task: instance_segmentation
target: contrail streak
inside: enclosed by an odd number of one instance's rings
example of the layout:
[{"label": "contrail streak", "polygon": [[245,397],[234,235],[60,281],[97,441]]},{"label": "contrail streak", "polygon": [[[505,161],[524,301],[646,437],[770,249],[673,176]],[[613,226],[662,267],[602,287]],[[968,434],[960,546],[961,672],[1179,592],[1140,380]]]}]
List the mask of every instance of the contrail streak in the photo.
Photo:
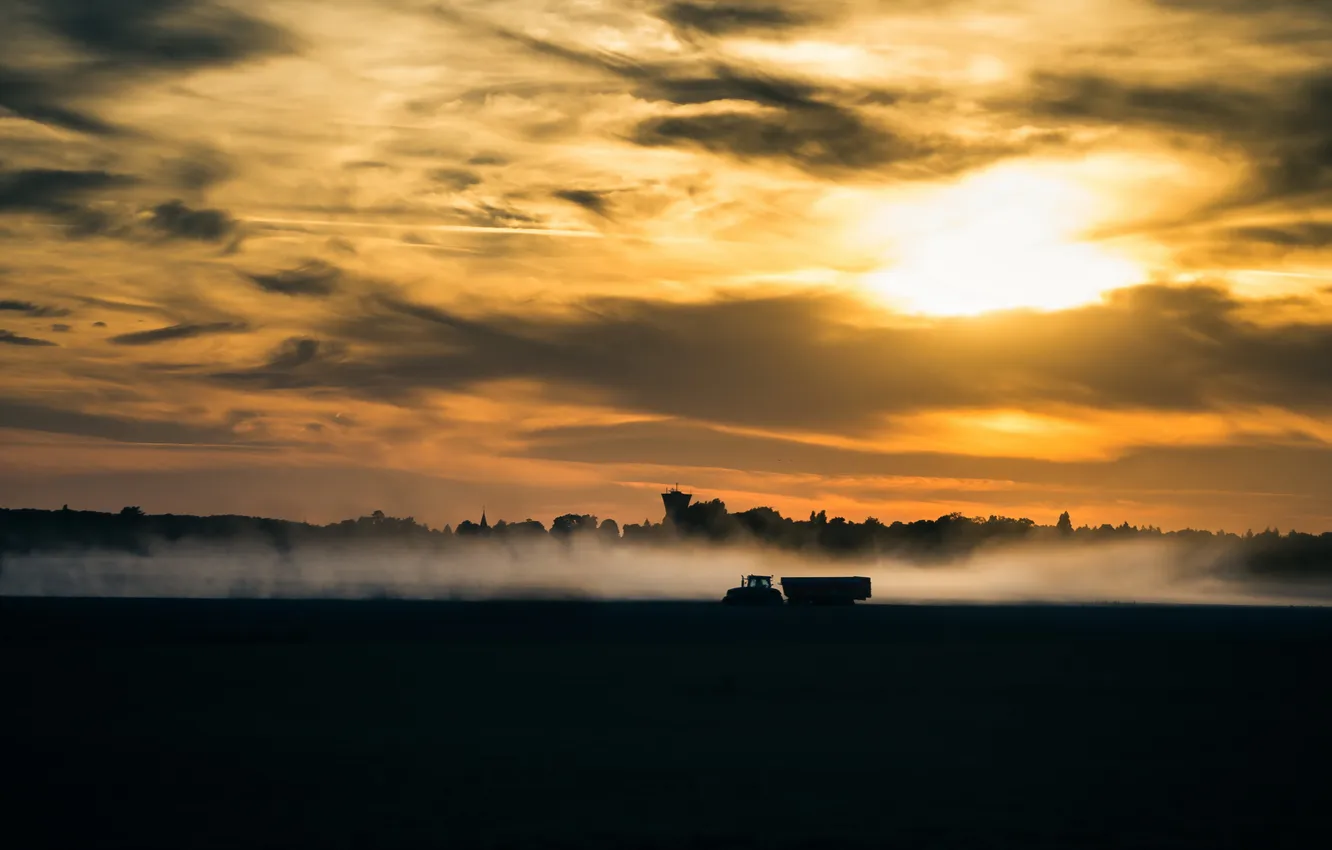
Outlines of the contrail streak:
[{"label": "contrail streak", "polygon": [[706,239],[695,237],[643,236],[624,234],[607,234],[599,231],[550,228],[502,227],[467,225],[348,221],[260,217],[240,217],[243,221],[261,224],[280,224],[356,228],[398,229],[443,232],[507,235],[521,235],[637,241],[655,243],[670,243],[695,244],[707,242],[716,243],[728,243],[732,240]]},{"label": "contrail streak", "polygon": [[254,217],[245,217],[245,221],[257,223],[284,224],[341,227],[388,228],[450,232],[516,235],[530,235],[581,238],[604,238],[604,234],[596,231],[565,229],[477,226],[463,225],[398,223],[391,223]]}]

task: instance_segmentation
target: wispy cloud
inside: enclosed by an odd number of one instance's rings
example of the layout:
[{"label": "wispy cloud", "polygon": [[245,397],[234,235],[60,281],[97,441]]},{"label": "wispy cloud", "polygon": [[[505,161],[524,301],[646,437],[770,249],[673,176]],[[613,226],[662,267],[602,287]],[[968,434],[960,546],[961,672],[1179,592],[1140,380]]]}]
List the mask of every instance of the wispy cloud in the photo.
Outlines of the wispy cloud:
[{"label": "wispy cloud", "polygon": [[303,295],[320,297],[332,294],[337,288],[342,271],[337,267],[319,260],[310,260],[300,266],[270,274],[250,273],[246,276],[261,289],[267,292],[293,296]]},{"label": "wispy cloud", "polygon": [[244,333],[248,328],[246,324],[235,322],[216,322],[200,324],[180,324],[149,330],[122,334],[111,337],[110,341],[116,345],[131,346],[149,345],[216,334]]},{"label": "wispy cloud", "polygon": [[42,339],[23,336],[4,329],[0,329],[0,344],[19,346],[42,347],[57,345],[53,342]]},{"label": "wispy cloud", "polygon": [[69,315],[70,309],[36,304],[31,302],[8,299],[0,299],[0,311],[5,311],[22,313],[32,317],[61,317]]}]

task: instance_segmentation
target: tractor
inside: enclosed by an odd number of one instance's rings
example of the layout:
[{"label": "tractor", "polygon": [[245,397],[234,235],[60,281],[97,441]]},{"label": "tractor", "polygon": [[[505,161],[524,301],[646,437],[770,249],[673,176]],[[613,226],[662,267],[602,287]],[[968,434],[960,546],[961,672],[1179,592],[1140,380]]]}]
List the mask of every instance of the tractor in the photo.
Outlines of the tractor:
[{"label": "tractor", "polygon": [[726,604],[735,605],[782,605],[784,601],[782,592],[773,587],[772,576],[756,575],[741,576],[741,584],[737,587],[729,589],[722,601]]}]

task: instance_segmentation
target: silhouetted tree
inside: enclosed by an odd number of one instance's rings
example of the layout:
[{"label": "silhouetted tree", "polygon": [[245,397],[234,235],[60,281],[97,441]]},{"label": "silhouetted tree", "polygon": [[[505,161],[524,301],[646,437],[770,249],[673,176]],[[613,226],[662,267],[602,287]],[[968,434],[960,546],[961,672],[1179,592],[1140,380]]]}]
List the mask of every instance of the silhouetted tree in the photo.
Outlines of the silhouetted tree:
[{"label": "silhouetted tree", "polygon": [[525,537],[530,538],[539,536],[543,536],[547,533],[544,525],[539,521],[528,518],[521,522],[509,523],[507,529],[509,537]]},{"label": "silhouetted tree", "polygon": [[734,515],[737,523],[752,535],[760,539],[776,540],[782,535],[784,525],[789,525],[790,521],[783,518],[780,513],[771,507],[764,506],[750,509]]},{"label": "silhouetted tree", "polygon": [[555,537],[567,537],[575,533],[596,531],[598,523],[597,517],[590,515],[567,514],[556,517],[552,522],[550,534]]},{"label": "silhouetted tree", "polygon": [[1060,514],[1056,525],[1056,529],[1059,534],[1067,536],[1073,534],[1073,527],[1071,521],[1070,515],[1066,510]]},{"label": "silhouetted tree", "polygon": [[859,548],[861,541],[858,527],[848,522],[842,517],[836,517],[831,520],[819,525],[817,540],[819,547],[832,552],[848,552]]},{"label": "silhouetted tree", "polygon": [[454,533],[456,537],[477,537],[482,536],[489,532],[489,529],[483,529],[479,524],[469,520],[463,520],[458,525]]},{"label": "silhouetted tree", "polygon": [[682,514],[678,523],[678,529],[682,534],[690,536],[703,536],[715,540],[726,539],[741,527],[728,513],[724,502],[718,499],[708,501],[698,502],[689,505]]},{"label": "silhouetted tree", "polygon": [[648,543],[661,538],[662,525],[653,525],[649,519],[645,519],[642,524],[629,524],[623,527],[622,534],[622,540],[634,543]]}]

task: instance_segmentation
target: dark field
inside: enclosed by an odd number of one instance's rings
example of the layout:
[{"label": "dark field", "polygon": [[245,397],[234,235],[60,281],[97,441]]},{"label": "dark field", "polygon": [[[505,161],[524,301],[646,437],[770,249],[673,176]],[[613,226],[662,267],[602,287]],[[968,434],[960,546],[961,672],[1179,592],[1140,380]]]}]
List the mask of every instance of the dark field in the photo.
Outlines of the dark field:
[{"label": "dark field", "polygon": [[851,609],[729,609],[717,604],[40,600],[0,599],[0,648],[4,843],[11,847],[749,847],[1331,847],[1332,613],[1324,610],[1131,606],[861,606]]}]

